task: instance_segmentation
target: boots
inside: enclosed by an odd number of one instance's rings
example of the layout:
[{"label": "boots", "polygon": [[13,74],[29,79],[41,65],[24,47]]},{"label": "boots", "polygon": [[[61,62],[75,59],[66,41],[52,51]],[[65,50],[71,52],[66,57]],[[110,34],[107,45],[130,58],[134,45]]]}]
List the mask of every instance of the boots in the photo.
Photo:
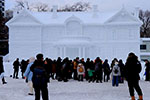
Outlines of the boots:
[{"label": "boots", "polygon": [[135,100],[135,97],[133,96],[131,96],[131,100]]},{"label": "boots", "polygon": [[4,76],[2,79],[3,84],[7,84],[7,82],[5,82]]},{"label": "boots", "polygon": [[139,95],[139,99],[137,100],[143,100],[143,96],[141,95]]}]

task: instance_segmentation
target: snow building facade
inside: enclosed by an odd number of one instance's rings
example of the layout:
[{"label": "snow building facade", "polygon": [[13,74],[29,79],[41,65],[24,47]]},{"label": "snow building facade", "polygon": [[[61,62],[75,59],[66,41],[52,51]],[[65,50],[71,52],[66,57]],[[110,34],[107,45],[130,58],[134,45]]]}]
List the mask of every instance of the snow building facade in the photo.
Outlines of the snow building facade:
[{"label": "snow building facade", "polygon": [[94,11],[90,12],[57,12],[57,9],[54,9],[53,12],[31,12],[27,10],[24,10],[9,21],[7,24],[9,28],[9,58],[11,62],[17,58],[23,59],[27,59],[32,56],[34,56],[38,53],[43,53],[45,57],[48,57],[54,59],[58,57],[63,57],[61,58],[68,57],[73,59],[77,56],[81,58],[88,58],[95,59],[97,56],[104,60],[105,59],[111,60],[114,58],[122,59],[125,60],[129,52],[134,52],[140,58],[140,29],[141,23],[137,17],[133,16],[127,12],[125,8],[123,8],[117,12],[100,12],[95,9]]}]

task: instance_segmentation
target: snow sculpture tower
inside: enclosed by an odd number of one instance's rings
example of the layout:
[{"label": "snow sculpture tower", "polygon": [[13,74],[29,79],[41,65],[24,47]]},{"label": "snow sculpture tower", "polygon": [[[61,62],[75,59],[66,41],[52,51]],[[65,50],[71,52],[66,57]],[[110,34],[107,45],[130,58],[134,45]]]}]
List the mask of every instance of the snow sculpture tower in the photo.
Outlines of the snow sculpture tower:
[{"label": "snow sculpture tower", "polygon": [[56,5],[53,6],[53,11],[52,18],[57,18],[57,12],[58,6]]},{"label": "snow sculpture tower", "polygon": [[98,11],[98,6],[97,5],[93,5],[93,16],[94,18],[98,17],[98,13],[97,15]]}]

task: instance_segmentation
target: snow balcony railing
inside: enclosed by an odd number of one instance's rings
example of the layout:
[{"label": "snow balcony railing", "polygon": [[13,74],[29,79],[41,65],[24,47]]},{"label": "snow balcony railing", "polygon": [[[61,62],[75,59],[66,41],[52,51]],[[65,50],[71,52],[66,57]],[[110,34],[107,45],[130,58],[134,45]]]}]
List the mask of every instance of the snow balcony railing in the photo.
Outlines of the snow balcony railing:
[{"label": "snow balcony railing", "polygon": [[84,36],[78,36],[72,35],[70,36],[65,36],[61,37],[61,39],[68,40],[84,40],[88,41],[92,40],[88,37]]}]

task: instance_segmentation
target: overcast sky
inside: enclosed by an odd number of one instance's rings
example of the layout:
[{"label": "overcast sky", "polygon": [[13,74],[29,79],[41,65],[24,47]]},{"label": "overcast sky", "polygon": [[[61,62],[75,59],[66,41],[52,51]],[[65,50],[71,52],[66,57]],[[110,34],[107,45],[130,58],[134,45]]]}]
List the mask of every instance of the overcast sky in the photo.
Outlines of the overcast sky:
[{"label": "overcast sky", "polygon": [[[85,2],[89,2],[92,6],[93,5],[97,4],[99,8],[100,11],[104,11],[107,10],[107,11],[111,10],[115,10],[122,9],[120,8],[124,5],[125,6],[127,10],[132,10],[133,12],[133,8],[134,10],[137,6],[138,7],[141,9],[146,10],[150,10],[150,0],[27,0],[25,1],[32,2],[42,2],[47,3],[51,6],[53,5],[57,5],[62,6],[68,4],[72,4],[79,1]],[[15,0],[4,0],[6,1],[5,6],[6,11],[8,9],[9,9],[13,8],[15,5]]]}]

